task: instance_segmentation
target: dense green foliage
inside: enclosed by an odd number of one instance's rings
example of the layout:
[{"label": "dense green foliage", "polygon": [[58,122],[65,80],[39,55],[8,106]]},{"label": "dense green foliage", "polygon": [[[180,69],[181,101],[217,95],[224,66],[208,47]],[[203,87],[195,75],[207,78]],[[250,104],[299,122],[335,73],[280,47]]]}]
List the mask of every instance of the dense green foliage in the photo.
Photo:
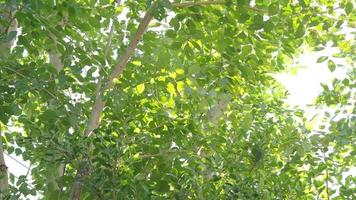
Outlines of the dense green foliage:
[{"label": "dense green foliage", "polygon": [[[44,1],[0,1],[0,123],[5,152],[20,155],[31,162],[33,183],[22,177],[13,182],[10,174],[10,188],[5,196],[14,199],[31,194],[42,196],[46,199],[68,199],[75,181],[80,181],[82,188],[81,199],[329,199],[332,195],[338,199],[356,199],[355,177],[349,176],[344,180],[343,173],[356,165],[355,108],[355,70],[349,70],[348,78],[334,81],[333,87],[324,86],[324,91],[316,101],[316,107],[332,106],[338,111],[325,114],[320,130],[309,127],[302,110],[288,108],[283,104],[287,92],[271,76],[286,69],[301,51],[303,45],[319,51],[330,44],[341,50],[335,57],[345,58],[353,67],[355,46],[354,38],[346,38],[342,27],[355,28],[355,14],[352,1],[314,0],[256,0],[254,5],[248,0],[232,0],[215,4],[184,5],[177,1],[173,4],[166,0],[127,0],[118,4],[112,1]],[[100,126],[89,137],[83,136],[96,96],[96,84],[98,80],[105,85],[111,73],[136,31],[142,15],[151,7],[154,18],[122,74],[114,80],[115,87],[102,91],[106,105],[102,113]],[[318,62],[327,62],[331,71],[338,67],[331,57],[320,57]],[[7,129],[11,126],[21,127],[23,132],[12,132]],[[15,19],[20,29],[8,31]],[[16,43],[10,52],[9,43],[16,38]],[[335,195],[337,188],[331,185],[342,186]]]}]

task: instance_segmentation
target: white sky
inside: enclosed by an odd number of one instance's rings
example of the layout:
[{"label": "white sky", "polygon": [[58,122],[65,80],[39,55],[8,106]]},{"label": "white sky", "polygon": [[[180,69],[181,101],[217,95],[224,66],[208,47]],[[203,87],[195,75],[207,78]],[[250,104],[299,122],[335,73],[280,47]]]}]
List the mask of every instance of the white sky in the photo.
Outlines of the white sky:
[{"label": "white sky", "polygon": [[[333,72],[330,71],[327,66],[327,61],[321,63],[317,63],[317,59],[322,56],[330,56],[338,52],[337,48],[327,47],[326,49],[318,52],[312,52],[305,48],[304,54],[301,54],[294,64],[291,68],[297,70],[295,75],[293,72],[288,72],[277,74],[275,77],[278,81],[282,83],[289,92],[290,94],[287,103],[293,106],[297,106],[304,107],[308,105],[313,103],[314,99],[322,92],[322,88],[320,84],[323,83],[331,86],[332,79],[336,78],[340,79],[345,77],[347,72],[346,68],[342,67],[337,67],[335,71]],[[347,66],[347,64],[345,60],[341,58],[331,58],[335,63]]]}]

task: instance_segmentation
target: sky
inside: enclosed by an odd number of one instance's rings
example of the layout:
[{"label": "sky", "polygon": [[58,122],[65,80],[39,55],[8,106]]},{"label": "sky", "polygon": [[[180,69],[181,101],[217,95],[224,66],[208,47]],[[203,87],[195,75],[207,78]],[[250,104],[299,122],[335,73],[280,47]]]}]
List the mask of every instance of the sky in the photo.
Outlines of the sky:
[{"label": "sky", "polygon": [[[312,104],[314,100],[322,91],[321,83],[331,86],[332,80],[335,78],[341,79],[345,77],[347,72],[346,68],[339,67],[338,66],[334,72],[330,71],[327,66],[327,62],[317,63],[317,59],[322,56],[330,56],[338,52],[337,48],[327,47],[326,49],[318,52],[312,52],[305,48],[304,53],[300,55],[298,59],[297,58],[294,64],[288,68],[291,71],[278,74],[274,77],[289,91],[290,94],[288,98],[287,103],[292,106],[296,106],[305,107],[310,104]],[[341,58],[332,58],[335,63],[347,66],[347,64],[345,60]]]}]

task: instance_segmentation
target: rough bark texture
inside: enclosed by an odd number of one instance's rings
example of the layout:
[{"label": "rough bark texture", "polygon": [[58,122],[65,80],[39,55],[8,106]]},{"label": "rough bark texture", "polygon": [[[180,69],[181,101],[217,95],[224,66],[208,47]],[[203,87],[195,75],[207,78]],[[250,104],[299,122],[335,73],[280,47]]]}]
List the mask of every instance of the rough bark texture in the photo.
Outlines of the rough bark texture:
[{"label": "rough bark texture", "polygon": [[2,194],[6,192],[9,188],[8,177],[8,173],[7,168],[4,157],[3,146],[2,136],[0,133],[0,194]]}]

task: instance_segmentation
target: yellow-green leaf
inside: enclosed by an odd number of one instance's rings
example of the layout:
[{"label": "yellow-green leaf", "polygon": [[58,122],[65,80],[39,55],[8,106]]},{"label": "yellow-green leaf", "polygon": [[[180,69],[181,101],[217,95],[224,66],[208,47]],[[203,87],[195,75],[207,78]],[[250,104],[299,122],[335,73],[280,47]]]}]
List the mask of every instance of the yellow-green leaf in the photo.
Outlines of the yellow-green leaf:
[{"label": "yellow-green leaf", "polygon": [[178,81],[177,84],[177,91],[182,95],[184,91],[184,82],[182,81]]},{"label": "yellow-green leaf", "polygon": [[136,89],[139,94],[143,93],[143,92],[145,89],[145,85],[144,84],[140,84],[136,86]]},{"label": "yellow-green leaf", "polygon": [[174,85],[172,83],[168,83],[167,86],[167,90],[170,94],[171,95],[176,95],[176,91]]}]

